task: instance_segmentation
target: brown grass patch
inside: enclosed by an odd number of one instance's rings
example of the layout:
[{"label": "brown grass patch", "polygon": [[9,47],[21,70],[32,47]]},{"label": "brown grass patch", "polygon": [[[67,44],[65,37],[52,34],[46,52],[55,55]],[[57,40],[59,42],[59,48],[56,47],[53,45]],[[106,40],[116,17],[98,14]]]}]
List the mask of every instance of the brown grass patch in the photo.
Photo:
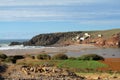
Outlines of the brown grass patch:
[{"label": "brown grass patch", "polygon": [[116,71],[120,71],[120,58],[106,58],[105,61],[100,61],[103,63],[108,65],[109,66],[105,68],[101,68],[98,70],[109,71],[107,70]]}]

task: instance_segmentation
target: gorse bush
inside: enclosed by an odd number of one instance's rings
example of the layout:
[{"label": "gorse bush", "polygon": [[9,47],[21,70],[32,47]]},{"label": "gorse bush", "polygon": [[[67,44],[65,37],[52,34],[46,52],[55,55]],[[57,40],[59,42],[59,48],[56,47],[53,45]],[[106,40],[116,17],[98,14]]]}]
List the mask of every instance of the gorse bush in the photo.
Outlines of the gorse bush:
[{"label": "gorse bush", "polygon": [[0,59],[6,59],[7,57],[7,55],[0,53]]},{"label": "gorse bush", "polygon": [[23,57],[28,58],[35,59],[35,56],[27,54]]},{"label": "gorse bush", "polygon": [[24,59],[24,56],[22,55],[16,55],[12,57],[16,60],[19,59]]},{"label": "gorse bush", "polygon": [[52,59],[55,60],[64,60],[68,59],[68,56],[65,54],[61,53],[59,54],[53,55]]},{"label": "gorse bush", "polygon": [[87,55],[83,55],[79,57],[78,56],[78,60],[104,60],[104,58],[103,57],[96,54],[85,54]]},{"label": "gorse bush", "polygon": [[42,54],[38,54],[36,57],[37,59],[42,60],[50,60],[51,58],[51,56],[44,53]]},{"label": "gorse bush", "polygon": [[16,63],[16,59],[15,61],[13,57],[14,56],[9,56],[3,61],[8,62],[12,62],[13,64],[14,60]]},{"label": "gorse bush", "polygon": [[13,56],[9,56],[3,61],[7,62],[16,63],[17,60],[20,59],[24,59],[24,56],[22,55],[17,55]]},{"label": "gorse bush", "polygon": [[76,60],[78,58],[74,57],[70,57],[67,59],[72,60]]}]

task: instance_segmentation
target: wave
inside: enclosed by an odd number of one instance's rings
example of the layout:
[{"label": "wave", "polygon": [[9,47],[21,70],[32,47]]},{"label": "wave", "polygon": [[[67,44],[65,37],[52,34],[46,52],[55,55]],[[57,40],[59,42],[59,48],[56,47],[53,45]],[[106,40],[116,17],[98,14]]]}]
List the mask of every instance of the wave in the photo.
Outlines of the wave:
[{"label": "wave", "polygon": [[[2,39],[2,41],[0,38],[0,50],[6,50],[19,49],[35,49],[46,48],[43,46],[30,46],[18,45],[10,46],[8,45],[12,42],[24,42],[29,40],[25,39],[4,39],[6,40]],[[47,48],[49,48],[48,46]]]},{"label": "wave", "polygon": [[46,48],[43,46],[30,46],[18,45],[10,46],[7,44],[0,44],[0,50],[6,50],[19,49],[35,49]]}]

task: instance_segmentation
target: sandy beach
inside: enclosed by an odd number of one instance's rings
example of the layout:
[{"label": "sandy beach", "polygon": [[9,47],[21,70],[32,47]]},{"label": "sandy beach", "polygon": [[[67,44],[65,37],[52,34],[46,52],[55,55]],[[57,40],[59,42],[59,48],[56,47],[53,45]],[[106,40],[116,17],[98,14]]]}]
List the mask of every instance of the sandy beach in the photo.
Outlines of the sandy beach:
[{"label": "sandy beach", "polygon": [[42,53],[45,53],[51,55],[51,56],[58,53],[64,53],[68,55],[70,57],[76,57],[86,54],[97,54],[103,56],[105,58],[119,58],[120,56],[120,49],[118,48],[103,48],[97,47],[93,45],[89,44],[78,44],[76,45],[72,45],[60,47],[47,47],[35,48],[25,49],[27,48],[23,49],[14,49],[4,50],[0,50],[0,52],[1,52],[9,56],[12,55],[22,55],[29,54],[34,55]]},{"label": "sandy beach", "polygon": [[31,49],[16,49],[4,50],[0,50],[0,52],[1,52],[7,55],[20,55],[31,54],[35,55],[34,54],[44,53],[42,52],[47,53],[51,53],[49,54],[56,53],[62,53],[66,52],[64,53],[69,52],[80,52],[80,51],[85,49],[92,48],[93,49],[98,47],[93,46],[95,45],[85,44],[79,44],[77,45],[71,45],[64,47],[66,46],[62,47],[46,47]]}]

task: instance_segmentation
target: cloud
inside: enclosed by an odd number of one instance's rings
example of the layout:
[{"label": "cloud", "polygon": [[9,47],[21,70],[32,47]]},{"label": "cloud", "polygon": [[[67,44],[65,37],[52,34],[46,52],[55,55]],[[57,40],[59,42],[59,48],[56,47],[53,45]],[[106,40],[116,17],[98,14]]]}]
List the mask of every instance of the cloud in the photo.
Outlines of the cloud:
[{"label": "cloud", "polygon": [[0,6],[34,6],[38,5],[41,6],[39,5],[43,6],[54,5],[73,5],[77,4],[81,5],[90,4],[103,2],[104,1],[96,0],[0,0]]},{"label": "cloud", "polygon": [[[119,22],[120,22],[120,20],[81,20],[83,21],[79,21],[75,23],[82,25],[94,26],[98,27],[96,26],[105,26],[103,27],[108,26],[113,26],[119,27],[120,26]],[[118,25],[119,25],[119,26],[118,26]]]},{"label": "cloud", "polygon": [[17,10],[0,10],[0,21],[14,21],[18,20],[17,21],[21,20],[26,21],[51,21],[49,20],[54,21],[72,21],[76,20],[74,21],[81,20],[97,20],[101,19],[99,20],[104,19],[102,20],[107,19],[111,19],[113,17],[118,19],[120,19],[116,17],[120,17],[120,11],[106,11],[102,12],[96,11],[97,12],[82,11],[83,12],[78,11],[74,12],[70,11],[71,12],[62,10],[59,11],[59,9],[56,13],[56,10],[38,10],[30,9],[32,10],[26,9],[19,10],[15,9]]},{"label": "cloud", "polygon": [[117,7],[120,7],[118,4],[119,2],[119,0],[84,0],[0,0],[0,21],[29,21],[38,22],[55,21],[66,21],[75,22],[79,22],[83,24],[99,24],[97,25],[106,24],[119,24],[120,26],[119,20],[120,22],[120,8]]}]

